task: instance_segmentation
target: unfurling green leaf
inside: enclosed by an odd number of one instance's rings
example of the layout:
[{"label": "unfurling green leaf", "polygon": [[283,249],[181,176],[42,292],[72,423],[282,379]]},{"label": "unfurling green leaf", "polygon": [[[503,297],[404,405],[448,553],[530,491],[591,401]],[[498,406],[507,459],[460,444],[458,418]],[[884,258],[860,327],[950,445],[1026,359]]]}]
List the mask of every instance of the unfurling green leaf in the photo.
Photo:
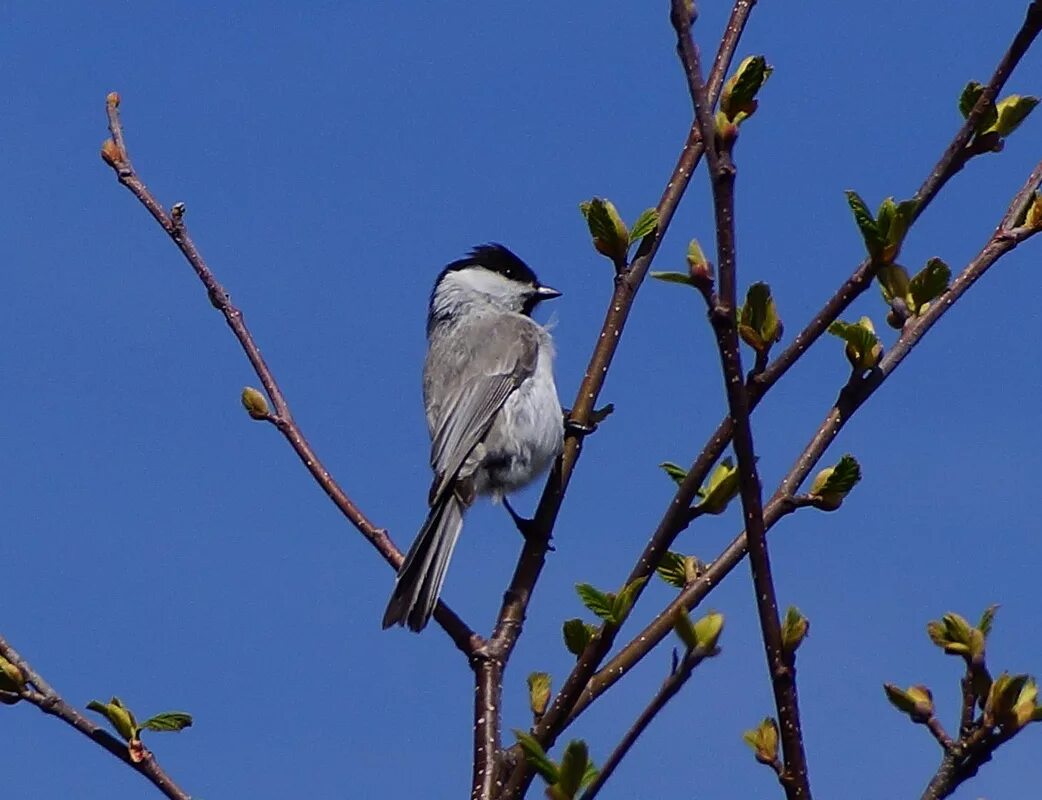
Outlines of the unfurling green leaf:
[{"label": "unfurling green leaf", "polygon": [[915,315],[920,316],[926,311],[930,303],[948,290],[951,276],[951,269],[941,259],[936,257],[930,259],[922,270],[910,279],[908,286],[908,307]]},{"label": "unfurling green leaf", "polygon": [[545,713],[551,693],[551,678],[549,674],[544,672],[532,672],[527,679],[527,684],[529,692],[530,707],[534,716],[537,720]]},{"label": "unfurling green leaf", "polygon": [[898,264],[886,264],[877,271],[877,277],[884,300],[891,305],[895,297],[907,303],[907,298],[909,297],[910,281],[907,271],[904,267]]},{"label": "unfurling green leaf", "polygon": [[667,271],[649,271],[649,276],[654,279],[669,283],[675,283],[691,286],[693,285],[689,275],[684,273]]},{"label": "unfurling green leaf", "polygon": [[892,262],[898,255],[908,230],[913,220],[917,204],[915,200],[907,200],[896,203],[893,197],[887,197],[882,203],[877,213],[876,222],[878,233],[883,242],[881,260],[886,263]]},{"label": "unfurling green leaf", "polygon": [[642,212],[629,231],[629,242],[631,245],[639,241],[653,232],[658,226],[659,222],[658,213],[655,208],[649,208]]},{"label": "unfurling green leaf", "polygon": [[563,623],[563,637],[568,651],[577,657],[581,655],[596,633],[598,629],[580,619],[576,618],[568,620]]},{"label": "unfurling green leaf", "polygon": [[157,732],[177,732],[191,726],[194,720],[190,714],[183,712],[166,712],[154,716],[144,721],[140,726],[140,730],[149,730]]},{"label": "unfurling green leaf", "polygon": [[809,631],[809,620],[794,606],[789,606],[782,624],[782,647],[785,654],[791,657],[802,643]]},{"label": "unfurling green leaf", "polygon": [[612,618],[615,600],[615,594],[602,592],[589,584],[580,583],[575,586],[577,592],[584,605],[599,618],[608,621]]},{"label": "unfurling green leaf", "polygon": [[1025,674],[1013,675],[1004,672],[994,679],[984,707],[985,723],[1001,725],[1005,730],[1016,731],[1033,720],[1037,706],[1038,687],[1034,679]]},{"label": "unfurling green leaf", "polygon": [[849,323],[837,320],[829,326],[828,332],[846,341],[845,354],[853,369],[861,373],[873,369],[878,365],[883,353],[882,345],[874,331],[874,327],[868,317],[863,317],[856,323]]},{"label": "unfurling green leaf", "polygon": [[663,469],[670,478],[679,486],[687,476],[687,471],[680,466],[672,462],[662,462],[659,466]]},{"label": "unfurling green leaf", "polygon": [[610,620],[613,624],[621,625],[631,610],[637,594],[647,581],[647,577],[642,577],[632,581],[623,588],[614,598],[612,609],[612,614]]},{"label": "unfurling green leaf", "polygon": [[886,243],[885,238],[881,235],[875,219],[867,206],[858,193],[848,189],[845,193],[849,205],[853,213],[857,225],[861,233],[867,252],[873,261],[881,261]]},{"label": "unfurling green leaf", "polygon": [[580,204],[580,210],[586,220],[595,249],[618,264],[626,260],[630,242],[630,233],[613,204],[608,200],[601,198],[595,198]]},{"label": "unfurling green leaf", "polygon": [[738,311],[738,331],[742,339],[758,353],[765,353],[782,337],[782,324],[777,315],[776,306],[769,287],[766,283],[759,282],[751,285],[748,290],[745,302]]},{"label": "unfurling green leaf", "polygon": [[861,478],[860,465],[852,455],[844,454],[835,466],[827,468],[819,472],[812,483],[810,495],[818,501],[815,505],[819,508],[829,511],[838,509],[845,498]]},{"label": "unfurling green leaf", "polygon": [[259,391],[252,387],[244,387],[241,394],[241,402],[251,418],[256,419],[266,419],[270,413],[267,401],[264,395]]},{"label": "unfurling green leaf", "polygon": [[[971,81],[964,87],[959,100],[959,108],[963,117],[967,119],[983,93],[985,87],[977,81]],[[994,102],[989,102],[982,117],[975,126],[975,133],[983,133],[993,125],[997,119],[997,111]]]},{"label": "unfurling green leaf", "polygon": [[0,690],[17,694],[26,682],[26,678],[18,667],[7,659],[0,656]]},{"label": "unfurling green leaf", "polygon": [[540,774],[543,779],[550,785],[556,784],[559,778],[559,768],[549,757],[536,739],[529,733],[515,729],[514,733],[525,757],[527,763]]},{"label": "unfurling green leaf", "polygon": [[756,111],[758,104],[756,97],[762,87],[773,71],[763,56],[750,56],[742,61],[735,72],[725,83],[721,92],[719,104],[720,112],[727,121],[738,125]]},{"label": "unfurling green leaf", "polygon": [[691,620],[687,612],[683,607],[679,607],[675,615],[673,627],[675,632],[685,647],[687,651],[693,651],[698,645],[698,639],[694,624]]},{"label": "unfurling green leaf", "polygon": [[696,508],[702,513],[717,515],[723,513],[732,499],[739,493],[739,473],[731,457],[726,457],[718,464],[710,475],[706,483],[701,487],[699,494],[702,499]]},{"label": "unfurling green leaf", "polygon": [[581,786],[589,764],[589,758],[587,744],[582,740],[571,740],[567,746],[560,763],[557,787],[569,800],[577,795]]},{"label": "unfurling green leaf", "polygon": [[986,640],[991,631],[996,613],[999,607],[996,603],[985,609],[981,616],[980,621],[977,627]]},{"label": "unfurling green leaf", "polygon": [[687,556],[669,550],[661,559],[656,570],[659,576],[667,583],[678,588],[683,588],[698,578],[705,570],[705,566],[696,556]]},{"label": "unfurling green leaf", "polygon": [[113,696],[108,704],[94,700],[87,704],[87,709],[94,711],[106,717],[110,723],[123,739],[129,742],[137,738],[139,729],[133,714],[130,709],[126,708],[118,697]]},{"label": "unfurling green leaf", "polygon": [[1039,98],[1030,96],[1022,96],[1014,94],[999,101],[996,106],[996,120],[988,130],[993,131],[1001,137],[1006,137],[1013,133],[1039,103]]},{"label": "unfurling green leaf", "polygon": [[924,723],[933,715],[934,709],[931,692],[928,687],[921,685],[915,685],[903,690],[892,684],[884,684],[883,688],[888,699],[895,708],[907,715],[915,722]]},{"label": "unfurling green leaf", "polygon": [[697,288],[704,290],[711,289],[714,281],[713,267],[704,255],[697,239],[693,239],[689,242],[686,258],[689,271],[689,283]]},{"label": "unfurling green leaf", "polygon": [[767,717],[756,728],[746,731],[743,735],[743,739],[754,752],[758,762],[774,766],[778,760],[778,729],[777,724],[773,718]]},{"label": "unfurling green leaf", "polygon": [[724,615],[717,612],[709,612],[707,615],[695,622],[693,626],[697,644],[705,652],[710,655],[715,654],[718,641],[724,625]]},{"label": "unfurling green leaf", "polygon": [[943,649],[946,654],[962,656],[969,663],[983,663],[985,635],[981,630],[971,627],[965,618],[953,612],[949,612],[939,620],[930,621],[927,626],[927,632],[932,642]]}]

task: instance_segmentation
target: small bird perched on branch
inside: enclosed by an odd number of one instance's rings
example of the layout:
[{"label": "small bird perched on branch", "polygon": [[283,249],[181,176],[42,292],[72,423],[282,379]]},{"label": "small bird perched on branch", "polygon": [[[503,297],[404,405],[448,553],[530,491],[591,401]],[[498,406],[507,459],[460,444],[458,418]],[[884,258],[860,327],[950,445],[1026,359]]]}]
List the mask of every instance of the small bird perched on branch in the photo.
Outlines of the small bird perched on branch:
[{"label": "small bird perched on branch", "polygon": [[[435,475],[428,499],[430,511],[398,573],[395,587],[383,618],[384,629],[398,623],[418,632],[425,627],[438,600],[448,564],[462,527],[463,513],[479,495],[491,496],[494,502],[530,483],[549,467],[562,450],[564,429],[562,412],[553,377],[554,344],[548,331],[529,317],[540,301],[561,296],[559,291],[540,284],[534,272],[517,256],[499,243],[475,247],[466,258],[453,262],[440,272],[431,294],[427,324],[428,350],[423,373],[423,395],[432,444],[430,462]],[[508,510],[523,530],[525,522],[505,502]]]}]

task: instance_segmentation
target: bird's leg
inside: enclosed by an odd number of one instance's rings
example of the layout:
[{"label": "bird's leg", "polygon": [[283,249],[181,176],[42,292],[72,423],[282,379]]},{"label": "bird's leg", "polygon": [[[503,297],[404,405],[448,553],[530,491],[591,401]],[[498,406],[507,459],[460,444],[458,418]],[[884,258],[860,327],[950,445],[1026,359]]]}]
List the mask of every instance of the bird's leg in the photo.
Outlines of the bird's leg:
[{"label": "bird's leg", "polygon": [[[523,517],[516,512],[512,507],[508,499],[505,496],[502,503],[510,515],[515,525],[526,541],[530,541],[534,538],[540,538],[533,519]],[[547,549],[553,551],[555,548],[547,542]]]}]

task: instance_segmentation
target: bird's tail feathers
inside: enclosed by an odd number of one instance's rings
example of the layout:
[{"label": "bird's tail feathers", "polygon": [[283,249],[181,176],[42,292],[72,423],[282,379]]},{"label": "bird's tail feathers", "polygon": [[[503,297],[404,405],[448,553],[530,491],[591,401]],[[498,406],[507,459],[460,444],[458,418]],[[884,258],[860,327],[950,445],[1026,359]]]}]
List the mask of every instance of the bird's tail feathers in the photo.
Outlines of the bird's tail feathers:
[{"label": "bird's tail feathers", "polygon": [[463,505],[453,492],[448,492],[444,498],[435,503],[400,568],[394,589],[383,618],[383,627],[387,628],[394,624],[405,625],[417,632],[425,627],[439,598],[449,562],[462,527]]}]

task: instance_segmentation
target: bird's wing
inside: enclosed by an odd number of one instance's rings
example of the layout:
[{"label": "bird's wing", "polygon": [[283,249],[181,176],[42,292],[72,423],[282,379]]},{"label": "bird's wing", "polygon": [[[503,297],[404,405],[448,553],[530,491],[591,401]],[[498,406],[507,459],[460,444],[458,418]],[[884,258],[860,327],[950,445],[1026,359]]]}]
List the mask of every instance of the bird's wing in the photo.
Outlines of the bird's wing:
[{"label": "bird's wing", "polygon": [[[451,488],[462,466],[475,447],[484,439],[498,412],[512,392],[535,371],[538,355],[538,332],[534,324],[524,318],[508,318],[498,321],[486,331],[475,354],[462,368],[464,373],[456,391],[447,399],[440,410],[440,418],[433,434],[431,464],[436,475],[429,501],[433,505],[442,494]],[[476,361],[485,365],[480,371],[474,368]]]}]

